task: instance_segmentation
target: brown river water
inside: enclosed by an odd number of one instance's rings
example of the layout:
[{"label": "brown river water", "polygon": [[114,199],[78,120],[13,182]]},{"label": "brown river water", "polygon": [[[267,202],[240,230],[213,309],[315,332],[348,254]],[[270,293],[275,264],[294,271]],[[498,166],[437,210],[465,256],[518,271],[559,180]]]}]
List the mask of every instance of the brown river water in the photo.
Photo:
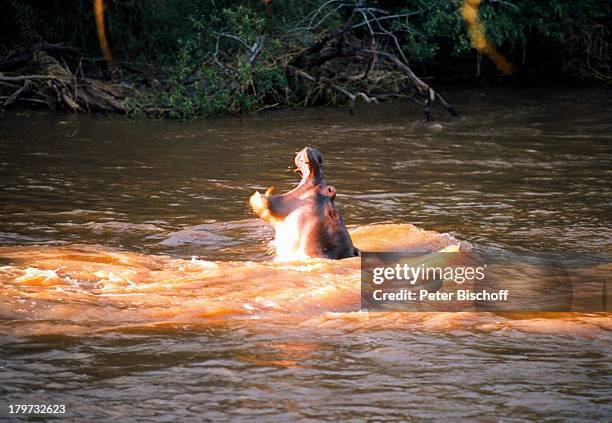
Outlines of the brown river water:
[{"label": "brown river water", "polygon": [[553,253],[570,254],[574,265],[610,280],[611,262],[593,262],[591,256],[612,253],[612,90],[593,90],[452,90],[447,94],[464,114],[463,119],[426,124],[416,106],[402,102],[357,108],[355,117],[340,109],[285,110],[244,117],[184,123],[53,113],[45,111],[5,112],[0,120],[0,419],[18,417],[8,414],[8,404],[66,404],[67,415],[76,420],[163,421],[241,420],[284,421],[313,420],[608,420],[612,419],[612,320],[609,313],[412,313],[359,311],[359,258],[336,261],[273,262],[270,251],[271,229],[252,215],[247,200],[251,193],[275,185],[277,193],[292,188],[299,178],[292,172],[293,153],[309,144],[323,152],[327,182],[338,188],[337,204],[359,248],[373,251],[423,249],[435,251],[462,243],[489,257],[538,257]]}]

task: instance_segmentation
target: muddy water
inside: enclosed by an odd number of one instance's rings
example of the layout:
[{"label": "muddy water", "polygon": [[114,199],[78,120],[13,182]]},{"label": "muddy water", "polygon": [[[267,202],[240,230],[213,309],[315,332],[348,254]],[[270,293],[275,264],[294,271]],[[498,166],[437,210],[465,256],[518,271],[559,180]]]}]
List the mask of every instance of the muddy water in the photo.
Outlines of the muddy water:
[{"label": "muddy water", "polygon": [[253,190],[275,185],[278,191],[291,188],[297,179],[290,168],[292,153],[309,144],[323,151],[328,182],[338,187],[338,204],[358,246],[365,249],[426,248],[433,251],[464,241],[483,254],[501,256],[576,252],[576,264],[588,266],[586,255],[612,251],[612,98],[610,90],[582,91],[466,91],[449,93],[467,117],[431,126],[414,120],[418,113],[411,104],[398,103],[359,109],[355,118],[337,109],[285,111],[241,118],[191,123],[155,122],[37,112],[3,114],[0,122],[0,415],[5,415],[8,403],[64,403],[71,416],[89,419],[130,417],[132,421],[172,416],[192,420],[228,418],[269,420],[379,418],[540,419],[546,417],[605,420],[611,418],[612,323],[608,314],[358,313],[358,260],[273,263],[268,252],[272,231],[251,216],[246,200]]}]

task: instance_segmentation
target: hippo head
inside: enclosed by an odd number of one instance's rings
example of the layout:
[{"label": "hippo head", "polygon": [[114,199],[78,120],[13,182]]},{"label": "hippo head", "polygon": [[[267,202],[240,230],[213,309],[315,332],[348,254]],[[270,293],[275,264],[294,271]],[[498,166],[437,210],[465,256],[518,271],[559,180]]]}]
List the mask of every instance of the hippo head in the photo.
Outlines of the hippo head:
[{"label": "hippo head", "polygon": [[326,185],[323,170],[323,161],[321,153],[314,148],[306,147],[295,156],[296,171],[301,174],[301,182],[292,190],[282,195],[272,195],[273,188],[269,188],[264,195],[257,192],[250,197],[250,204],[254,212],[261,218],[272,225],[275,231],[276,260],[289,260],[315,257],[338,259],[357,256],[359,251],[354,247],[343,220],[334,203],[337,189]]}]

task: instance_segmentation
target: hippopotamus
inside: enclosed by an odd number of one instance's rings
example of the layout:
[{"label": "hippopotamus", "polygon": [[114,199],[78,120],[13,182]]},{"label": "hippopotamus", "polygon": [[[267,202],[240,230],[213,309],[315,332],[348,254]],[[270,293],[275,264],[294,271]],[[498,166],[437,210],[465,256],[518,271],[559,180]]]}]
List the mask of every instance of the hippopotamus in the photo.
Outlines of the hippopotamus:
[{"label": "hippopotamus", "polygon": [[309,258],[341,259],[358,256],[360,252],[353,245],[351,238],[343,220],[335,205],[336,189],[326,184],[323,171],[323,159],[321,154],[316,148],[306,147],[296,154],[295,159],[296,171],[301,174],[301,182],[292,190],[280,195],[272,195],[274,187],[269,188],[264,195],[257,191],[251,196],[249,201],[253,210],[259,217],[273,226],[275,231],[275,239],[276,259],[282,261]]}]

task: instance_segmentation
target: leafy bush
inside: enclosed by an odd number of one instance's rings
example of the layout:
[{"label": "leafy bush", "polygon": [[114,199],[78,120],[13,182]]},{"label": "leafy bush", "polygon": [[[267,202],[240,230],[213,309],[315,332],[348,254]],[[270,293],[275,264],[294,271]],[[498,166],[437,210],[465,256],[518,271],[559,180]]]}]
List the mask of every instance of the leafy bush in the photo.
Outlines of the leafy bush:
[{"label": "leafy bush", "polygon": [[[339,28],[346,22],[356,2],[347,0],[341,8],[324,0],[248,1],[213,0],[106,0],[106,13],[109,41],[119,67],[124,69],[123,78],[139,89],[140,94],[126,101],[129,110],[185,119],[254,110],[273,105],[311,104],[312,93],[295,88],[289,90],[284,68],[290,57],[327,31]],[[612,2],[597,0],[482,0],[478,13],[490,41],[526,75],[535,79],[556,78],[608,83],[612,81],[609,53],[612,23]],[[467,74],[473,75],[473,63],[465,60],[475,56],[460,10],[463,0],[361,1],[362,6],[388,10],[389,15],[410,14],[395,21],[391,28],[412,65],[428,66],[439,74],[448,73],[448,64],[454,64],[452,79]],[[9,30],[2,35],[3,45],[15,48],[37,41],[58,42],[78,47],[86,56],[100,58],[91,1],[50,0],[46,2],[24,0],[0,7],[0,24]],[[306,18],[319,9],[325,10],[324,17],[315,24]],[[366,38],[368,34],[364,26],[354,34]],[[498,73],[492,65],[484,76]]]}]

